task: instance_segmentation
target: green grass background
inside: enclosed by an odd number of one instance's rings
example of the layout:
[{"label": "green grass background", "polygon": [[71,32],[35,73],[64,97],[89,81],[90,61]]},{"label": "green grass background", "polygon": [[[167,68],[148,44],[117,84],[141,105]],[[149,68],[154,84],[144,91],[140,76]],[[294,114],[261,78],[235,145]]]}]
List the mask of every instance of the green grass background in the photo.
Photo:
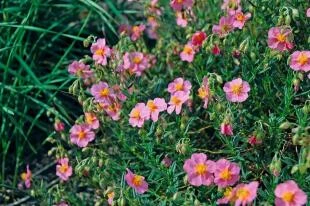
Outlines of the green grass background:
[{"label": "green grass background", "polygon": [[83,46],[83,41],[88,35],[105,36],[110,44],[117,42],[117,26],[127,17],[136,12],[132,10],[126,10],[126,1],[104,0],[100,1],[92,0],[1,0],[0,4],[0,120],[1,124],[0,131],[0,160],[1,164],[0,179],[0,185],[7,187],[15,187],[19,178],[19,174],[27,162],[29,162],[35,158],[39,160],[46,151],[46,146],[43,142],[53,130],[53,119],[47,117],[47,113],[52,113],[51,117],[57,116],[68,125],[79,114],[80,108],[76,102],[67,92],[72,79],[67,73],[67,66],[72,60],[77,59],[87,52]]}]

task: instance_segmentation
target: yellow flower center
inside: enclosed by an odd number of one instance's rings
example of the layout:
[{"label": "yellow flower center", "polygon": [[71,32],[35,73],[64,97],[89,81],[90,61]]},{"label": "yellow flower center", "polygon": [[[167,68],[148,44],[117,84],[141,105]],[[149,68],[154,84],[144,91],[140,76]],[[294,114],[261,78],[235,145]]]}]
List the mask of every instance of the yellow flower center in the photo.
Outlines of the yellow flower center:
[{"label": "yellow flower center", "polygon": [[100,93],[101,97],[107,97],[110,93],[110,92],[108,88],[103,88],[105,89],[102,89]]},{"label": "yellow flower center", "polygon": [[236,19],[239,21],[244,21],[245,20],[245,16],[243,14],[239,13],[236,15]]},{"label": "yellow flower center", "polygon": [[84,131],[80,131],[78,134],[78,139],[84,139],[86,137],[86,133]]},{"label": "yellow flower center", "polygon": [[133,180],[132,181],[134,186],[141,186],[142,185],[143,177],[138,175],[134,175]]},{"label": "yellow flower center", "polygon": [[86,121],[87,122],[85,123],[92,124],[95,119],[95,117],[91,114],[87,114],[89,113],[85,114]]},{"label": "yellow flower center", "polygon": [[208,98],[208,90],[202,87],[198,89],[198,96],[202,99],[206,98],[207,96]]},{"label": "yellow flower center", "polygon": [[182,4],[184,0],[177,0],[177,3],[181,4],[181,2]]},{"label": "yellow flower center", "polygon": [[183,89],[183,83],[178,83],[175,85],[175,89],[178,91],[184,90]]},{"label": "yellow flower center", "polygon": [[207,171],[207,166],[204,164],[200,163],[196,165],[195,168],[196,173],[200,175],[205,174]]},{"label": "yellow flower center", "polygon": [[69,168],[67,164],[62,164],[59,169],[61,173],[66,173],[68,169]]},{"label": "yellow flower center", "polygon": [[284,43],[286,40],[286,36],[285,35],[280,33],[281,34],[276,35],[278,36],[276,37],[279,42]]},{"label": "yellow flower center", "polygon": [[135,56],[132,61],[134,62],[132,63],[139,64],[142,62],[142,58],[138,56]]},{"label": "yellow flower center", "polygon": [[177,106],[181,104],[181,101],[178,97],[172,96],[171,101],[173,104]]},{"label": "yellow flower center", "polygon": [[298,56],[298,59],[297,60],[300,65],[305,65],[308,61],[309,60],[306,54],[302,53]]},{"label": "yellow flower center", "polygon": [[232,84],[232,89],[231,89],[233,94],[238,95],[240,95],[242,91],[242,84],[234,84],[233,86]]},{"label": "yellow flower center", "polygon": [[241,188],[237,190],[236,195],[237,199],[244,201],[247,200],[250,194],[250,192],[247,188],[243,187],[244,188]]},{"label": "yellow flower center", "polygon": [[292,203],[294,200],[294,193],[290,192],[285,192],[282,197],[283,200],[288,203]]},{"label": "yellow flower center", "polygon": [[133,109],[133,111],[131,115],[132,118],[139,118],[140,116],[140,111],[137,109]]},{"label": "yellow flower center", "polygon": [[227,24],[224,24],[222,27],[222,32],[228,32],[231,28],[231,26]]},{"label": "yellow flower center", "polygon": [[152,112],[156,111],[158,108],[154,103],[154,101],[151,101],[151,100],[147,102],[147,106],[151,111]]},{"label": "yellow flower center", "polygon": [[115,194],[114,192],[109,192],[111,193],[107,193],[109,194],[107,195],[109,199],[114,198]]},{"label": "yellow flower center", "polygon": [[193,50],[190,46],[186,45],[185,46],[183,50],[183,52],[189,55],[192,54]]},{"label": "yellow flower center", "polygon": [[26,172],[24,172],[21,174],[21,178],[23,181],[27,180],[27,176],[28,176]]},{"label": "yellow flower center", "polygon": [[226,181],[230,179],[231,179],[232,176],[231,171],[230,172],[228,168],[225,168],[219,175],[221,179],[226,180]]},{"label": "yellow flower center", "polygon": [[105,54],[105,50],[103,49],[99,49],[95,51],[96,56],[97,55],[104,56]]},{"label": "yellow flower center", "polygon": [[133,33],[136,33],[140,31],[140,30],[139,26],[133,26],[132,29]]}]

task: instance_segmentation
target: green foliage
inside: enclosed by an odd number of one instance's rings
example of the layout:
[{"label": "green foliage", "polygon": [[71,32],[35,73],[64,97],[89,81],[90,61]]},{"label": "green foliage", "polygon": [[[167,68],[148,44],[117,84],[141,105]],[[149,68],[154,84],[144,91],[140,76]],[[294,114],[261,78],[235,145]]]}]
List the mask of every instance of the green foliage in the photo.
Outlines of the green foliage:
[{"label": "green foliage", "polygon": [[[134,10],[128,11],[124,10],[125,4],[111,1],[103,1],[83,0],[79,1],[65,0],[54,1],[50,0],[45,1],[37,0],[3,0],[0,4],[0,60],[0,119],[1,124],[0,131],[0,147],[1,167],[0,184],[16,186],[19,172],[19,167],[45,152],[46,148],[42,142],[50,135],[55,116],[67,124],[73,121],[80,110],[75,101],[67,93],[72,78],[68,76],[67,67],[68,63],[82,55],[86,52],[82,45],[84,38],[91,33],[95,35],[106,35],[111,45],[118,40],[116,28],[125,13],[134,13]],[[45,116],[48,111],[49,117]]]},{"label": "green foliage", "polygon": [[[239,164],[241,168],[240,182],[260,181],[259,190],[254,205],[274,205],[274,190],[277,184],[293,178],[309,196],[310,181],[309,170],[310,163],[309,134],[309,79],[302,73],[293,71],[287,63],[291,53],[273,51],[267,46],[268,30],[273,26],[287,26],[293,29],[295,50],[309,50],[309,19],[305,14],[307,2],[302,0],[284,1],[251,0],[242,2],[243,11],[252,12],[252,17],[242,30],[236,30],[223,39],[212,34],[212,25],[217,24],[220,17],[224,15],[220,8],[222,1],[214,0],[196,0],[193,11],[195,15],[186,28],[180,28],[175,23],[175,15],[170,8],[168,0],[163,0],[158,2],[163,8],[163,13],[159,20],[161,26],[158,30],[160,37],[155,43],[144,37],[133,43],[127,35],[122,35],[119,41],[114,47],[121,57],[126,52],[139,51],[156,56],[156,63],[140,77],[122,73],[115,72],[122,61],[116,57],[111,58],[107,66],[96,65],[90,56],[75,56],[82,61],[90,65],[95,74],[94,84],[104,80],[111,85],[118,84],[127,96],[127,100],[123,103],[120,121],[112,121],[98,105],[81,79],[75,80],[69,90],[81,105],[83,112],[95,112],[100,122],[100,127],[96,132],[96,139],[85,148],[80,148],[70,142],[70,135],[68,129],[61,134],[52,134],[48,141],[55,145],[48,153],[56,158],[68,157],[75,173],[68,182],[62,182],[52,185],[38,178],[33,178],[32,197],[45,205],[55,204],[64,201],[74,205],[107,205],[107,193],[115,192],[115,205],[216,205],[215,201],[223,196],[223,191],[214,185],[197,187],[189,185],[183,167],[184,161],[194,153],[202,152],[208,155],[209,159],[217,160],[221,158],[226,158]],[[169,83],[178,77],[182,77],[192,83],[191,95],[192,107],[184,105],[180,115],[162,113],[157,123],[148,120],[141,129],[133,128],[128,122],[130,112],[137,103],[160,97],[165,98],[167,102],[170,96],[166,89]],[[227,101],[222,84],[238,77],[249,82],[251,89],[248,99],[242,103],[234,103]],[[202,30],[209,35],[192,63],[181,61],[179,54],[194,32]],[[144,176],[149,185],[149,190],[140,196],[125,182],[126,167],[138,174]],[[197,92],[205,75],[209,78],[210,86],[213,97],[207,109],[203,108]],[[68,110],[62,105],[58,105],[53,112],[59,111],[58,117],[65,122],[70,116],[76,116],[76,123],[84,122],[84,116],[75,111],[75,115],[67,114]],[[234,135],[228,137],[220,133],[220,124],[228,118],[232,123]],[[25,66],[22,59],[17,57],[16,61],[22,65],[30,80],[37,86],[35,74],[31,74],[31,66]],[[133,3],[133,8],[140,8],[147,15],[148,1]],[[248,138],[253,135],[262,140],[260,145],[251,146],[248,142]],[[221,56],[214,56],[210,50],[217,43],[222,51]],[[170,167],[166,167],[160,162],[167,155],[174,161]],[[92,7],[94,13],[102,10],[89,1],[80,1]],[[232,52],[238,49],[241,53],[240,58],[233,57]],[[65,50],[67,55],[75,54],[74,50]],[[60,34],[58,38],[69,38]],[[294,87],[298,86],[299,90],[295,92]],[[140,23],[137,19],[132,25]],[[104,18],[110,17],[103,12]],[[63,65],[67,61],[56,65]],[[45,93],[49,90],[41,89]],[[84,20],[85,26],[89,24]],[[70,81],[64,76],[65,81]]]}]

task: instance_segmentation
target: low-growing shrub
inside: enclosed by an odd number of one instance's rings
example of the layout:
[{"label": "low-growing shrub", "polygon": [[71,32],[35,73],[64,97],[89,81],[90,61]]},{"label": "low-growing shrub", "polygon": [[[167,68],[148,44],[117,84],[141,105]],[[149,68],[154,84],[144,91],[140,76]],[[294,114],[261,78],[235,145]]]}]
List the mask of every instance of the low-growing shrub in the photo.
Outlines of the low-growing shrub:
[{"label": "low-growing shrub", "polygon": [[90,48],[90,53],[79,60],[74,60],[68,67],[69,72],[77,77],[68,91],[77,98],[85,114],[79,117],[70,129],[57,119],[54,128],[59,132],[48,140],[55,145],[48,153],[57,160],[56,174],[61,181],[47,189],[46,184],[26,173],[22,176],[28,186],[32,180],[32,195],[49,204],[76,205],[209,205],[223,204],[244,205],[252,204],[263,205],[306,205],[310,186],[308,170],[310,166],[309,129],[309,78],[310,62],[309,39],[309,1],[223,0],[182,0],[160,1],[132,1],[133,6],[144,8],[145,21],[120,26],[120,40],[113,48],[101,37],[91,36],[84,41],[84,45]]}]

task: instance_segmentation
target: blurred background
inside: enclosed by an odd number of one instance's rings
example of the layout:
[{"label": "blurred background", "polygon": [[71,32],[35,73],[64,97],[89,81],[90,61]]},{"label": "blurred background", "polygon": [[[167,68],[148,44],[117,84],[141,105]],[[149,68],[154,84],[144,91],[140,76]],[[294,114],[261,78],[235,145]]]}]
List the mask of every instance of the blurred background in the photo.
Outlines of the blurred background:
[{"label": "blurred background", "polygon": [[[75,99],[70,96],[67,91],[73,79],[69,75],[67,71],[67,65],[72,61],[80,58],[89,52],[83,45],[83,40],[91,34],[100,37],[105,37],[110,45],[116,44],[118,37],[117,27],[122,23],[130,21],[130,17],[138,12],[134,9],[128,9],[128,2],[123,0],[19,0],[0,0],[0,7],[0,120],[1,124],[0,131],[0,159],[1,164],[0,179],[0,194],[13,190],[20,179],[20,173],[25,170],[26,164],[36,164],[38,168],[48,161],[46,152],[49,146],[44,140],[54,131],[53,126],[55,116],[65,123],[67,128],[80,113],[81,109]],[[0,196],[0,202],[6,197]]]}]

